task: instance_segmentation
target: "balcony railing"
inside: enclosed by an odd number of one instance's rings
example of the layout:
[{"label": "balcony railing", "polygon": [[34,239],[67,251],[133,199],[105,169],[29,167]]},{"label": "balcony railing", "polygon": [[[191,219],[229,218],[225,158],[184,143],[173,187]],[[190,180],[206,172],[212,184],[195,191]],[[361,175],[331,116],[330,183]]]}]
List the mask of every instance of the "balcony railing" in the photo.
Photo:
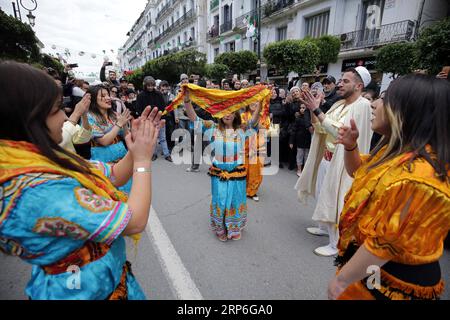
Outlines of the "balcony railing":
[{"label": "balcony railing", "polygon": [[179,27],[183,26],[184,23],[194,17],[196,13],[195,10],[191,10],[181,17],[166,29],[159,35],[155,38],[155,43],[156,43],[170,33],[175,29]]},{"label": "balcony railing", "polygon": [[170,1],[165,5],[163,6],[161,10],[157,15],[156,20],[160,20],[158,19],[173,5],[174,1]]},{"label": "balcony railing", "polygon": [[368,29],[360,30],[343,34],[340,36],[341,40],[341,51],[345,51],[370,47],[391,43],[412,40],[416,23],[410,20],[406,20],[400,22],[384,25],[381,28],[372,30]]},{"label": "balcony railing", "polygon": [[[256,10],[254,10],[235,19],[235,26],[238,28],[242,28],[246,27],[245,21],[246,19],[248,20],[252,18],[254,22],[255,20],[256,22],[258,15],[258,11]],[[248,24],[248,21],[247,22]]]},{"label": "balcony railing", "polygon": [[220,27],[220,32],[221,34],[226,32],[232,30],[233,24],[232,20],[228,21],[225,21]]},{"label": "balcony railing", "polygon": [[182,46],[182,49],[184,49],[197,46],[197,42],[194,40],[188,40],[190,41],[186,41]]},{"label": "balcony railing", "polygon": [[277,1],[273,0],[269,0],[263,5],[262,10],[262,15],[263,17],[267,17],[293,4],[294,4],[295,0],[279,0]]},{"label": "balcony railing", "polygon": [[207,36],[207,40],[211,40],[218,37],[219,35],[219,26],[217,25],[213,25],[209,31],[208,30]]}]

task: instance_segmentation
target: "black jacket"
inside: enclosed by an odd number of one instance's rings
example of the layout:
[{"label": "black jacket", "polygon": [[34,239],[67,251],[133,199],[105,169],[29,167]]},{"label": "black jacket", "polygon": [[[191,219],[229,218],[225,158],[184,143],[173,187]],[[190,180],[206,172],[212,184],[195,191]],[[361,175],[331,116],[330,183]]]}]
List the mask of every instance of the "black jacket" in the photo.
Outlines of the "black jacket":
[{"label": "black jacket", "polygon": [[337,88],[335,88],[325,99],[325,103],[319,108],[324,112],[322,113],[326,113],[331,108],[333,104],[342,99],[337,93]]},{"label": "black jacket", "polygon": [[162,95],[160,92],[155,90],[153,91],[143,90],[137,97],[137,102],[136,111],[139,116],[140,116],[147,106],[156,107],[158,107],[159,111],[164,111],[166,106],[166,104]]},{"label": "black jacket", "polygon": [[311,134],[309,129],[312,125],[308,116],[309,112],[307,110],[303,116],[297,115],[293,123],[290,127],[290,136],[289,143],[297,146],[297,148],[304,148],[309,149],[311,142]]},{"label": "black jacket", "polygon": [[281,99],[276,99],[270,101],[269,113],[272,114],[273,118],[272,119],[272,123],[276,124],[280,124],[284,121],[286,117],[286,113],[285,106],[282,104]]}]

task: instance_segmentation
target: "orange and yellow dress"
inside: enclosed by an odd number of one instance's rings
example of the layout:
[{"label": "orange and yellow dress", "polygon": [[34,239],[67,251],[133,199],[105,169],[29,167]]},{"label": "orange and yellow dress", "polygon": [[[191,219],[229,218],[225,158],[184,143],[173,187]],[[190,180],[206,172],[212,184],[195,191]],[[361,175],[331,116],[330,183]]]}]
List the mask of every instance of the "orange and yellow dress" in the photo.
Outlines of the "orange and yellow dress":
[{"label": "orange and yellow dress", "polygon": [[[247,173],[246,183],[246,192],[248,197],[252,197],[256,195],[262,182],[262,170],[264,166],[264,155],[266,151],[265,143],[265,139],[262,131],[260,131],[246,141],[245,152],[245,165]],[[268,130],[270,126],[270,117],[260,117],[259,128]],[[241,114],[242,125],[246,127],[253,115],[248,111]]]},{"label": "orange and yellow dress", "polygon": [[[443,253],[443,242],[450,228],[450,187],[448,179],[444,182],[438,178],[432,166],[423,157],[414,157],[413,153],[403,154],[374,168],[367,169],[384,155],[384,148],[373,157],[362,156],[362,166],[356,171],[353,184],[346,196],[344,208],[339,222],[340,240],[338,245],[339,253],[336,263],[339,269],[349,260],[359,247],[363,246],[374,255],[388,262],[381,269],[381,284],[379,288],[368,290],[365,279],[350,285],[340,297],[340,299],[438,299],[444,289],[439,264],[439,260]],[[427,146],[427,151],[433,156],[431,148]]]}]

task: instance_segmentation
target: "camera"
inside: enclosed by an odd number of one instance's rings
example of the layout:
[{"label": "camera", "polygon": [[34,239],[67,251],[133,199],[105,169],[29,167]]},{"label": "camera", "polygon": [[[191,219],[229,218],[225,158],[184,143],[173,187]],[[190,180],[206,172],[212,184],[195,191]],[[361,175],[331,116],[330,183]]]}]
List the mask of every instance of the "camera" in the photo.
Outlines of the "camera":
[{"label": "camera", "polygon": [[104,65],[107,66],[111,66],[114,64],[112,62],[108,62]]},{"label": "camera", "polygon": [[68,66],[71,68],[77,68],[78,66],[78,64],[76,63],[74,64],[69,64]]}]

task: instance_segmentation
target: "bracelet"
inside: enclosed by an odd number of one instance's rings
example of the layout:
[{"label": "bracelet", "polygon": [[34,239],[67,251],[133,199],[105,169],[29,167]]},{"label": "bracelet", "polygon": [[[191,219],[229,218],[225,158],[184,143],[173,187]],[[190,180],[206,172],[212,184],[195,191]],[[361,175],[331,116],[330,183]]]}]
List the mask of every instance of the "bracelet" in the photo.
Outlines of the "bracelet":
[{"label": "bracelet", "polygon": [[137,168],[133,171],[136,173],[150,173],[152,172],[151,168],[141,167]]},{"label": "bracelet", "polygon": [[343,148],[346,150],[344,151],[350,152],[354,151],[357,147],[358,149],[358,144],[356,143],[355,147],[354,147],[351,149]]},{"label": "bracelet", "polygon": [[316,115],[318,117],[320,117],[318,116],[324,112],[319,108],[318,108],[313,111],[314,115]]},{"label": "bracelet", "polygon": [[191,103],[191,100],[185,101],[184,99],[184,103]]},{"label": "bracelet", "polygon": [[117,121],[114,125],[120,128],[121,129],[123,129],[123,127],[119,126],[117,123]]}]

